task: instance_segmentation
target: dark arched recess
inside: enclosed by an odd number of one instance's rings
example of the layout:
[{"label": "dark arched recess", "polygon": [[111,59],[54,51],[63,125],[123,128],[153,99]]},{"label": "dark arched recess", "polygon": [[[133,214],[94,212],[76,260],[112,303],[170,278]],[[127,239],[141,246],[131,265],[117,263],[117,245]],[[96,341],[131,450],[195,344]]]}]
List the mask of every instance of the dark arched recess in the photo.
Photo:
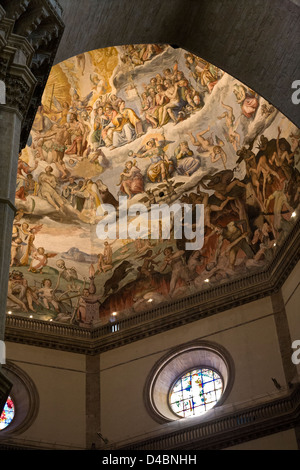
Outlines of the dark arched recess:
[{"label": "dark arched recess", "polygon": [[145,43],[162,43],[173,44],[188,50],[216,65],[253,89],[276,107],[300,128],[300,105],[293,104],[291,97],[293,92],[292,85],[293,81],[300,80],[299,48],[300,28],[300,8],[297,0],[150,0],[74,0],[59,0],[63,10],[63,20],[65,24],[65,30],[55,60],[55,64],[82,52],[115,45]]}]

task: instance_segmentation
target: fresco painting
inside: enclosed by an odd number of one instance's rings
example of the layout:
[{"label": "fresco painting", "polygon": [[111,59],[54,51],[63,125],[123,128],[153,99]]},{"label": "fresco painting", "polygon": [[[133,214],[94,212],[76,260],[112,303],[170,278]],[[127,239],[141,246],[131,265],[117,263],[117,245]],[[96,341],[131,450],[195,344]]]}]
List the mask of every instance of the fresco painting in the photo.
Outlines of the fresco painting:
[{"label": "fresco painting", "polygon": [[[248,87],[210,63],[182,49],[174,49],[168,45],[147,45],[141,44],[107,48],[81,54],[53,67],[25,149],[19,155],[16,197],[17,214],[14,220],[7,305],[7,310],[16,315],[86,327],[103,325],[116,316],[124,318],[256,271],[264,270],[292,229],[299,212],[299,144],[300,132],[291,122],[269,103]],[[96,231],[101,205],[110,204],[118,210],[119,195],[127,197],[128,206],[142,202],[148,209],[153,204],[181,202],[204,205],[204,244],[201,250],[185,251],[185,240],[157,238],[117,239],[99,240]]]}]

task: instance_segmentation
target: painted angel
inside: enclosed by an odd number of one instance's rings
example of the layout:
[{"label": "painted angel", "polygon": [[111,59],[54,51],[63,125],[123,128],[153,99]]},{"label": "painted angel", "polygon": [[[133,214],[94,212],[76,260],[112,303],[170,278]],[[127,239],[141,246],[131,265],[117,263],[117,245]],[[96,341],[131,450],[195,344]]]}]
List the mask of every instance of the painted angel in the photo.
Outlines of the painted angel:
[{"label": "painted angel", "polygon": [[61,125],[63,125],[67,123],[68,113],[69,115],[70,106],[68,102],[67,101],[61,102],[54,96],[53,97],[52,102],[56,109],[56,111],[55,112],[52,108],[51,112],[55,114],[59,114],[61,115],[57,122],[58,123]]},{"label": "painted angel", "polygon": [[41,273],[43,272],[43,268],[48,264],[48,259],[57,255],[57,253],[46,253],[44,248],[43,247],[39,247],[33,254],[29,269],[27,270],[30,272],[36,273],[37,272]]},{"label": "painted angel", "polygon": [[92,73],[94,74],[90,74],[90,80],[93,86],[92,85],[92,90],[96,90],[94,91],[99,95],[103,95],[106,93],[107,89],[107,83],[103,76],[100,76],[96,73]]},{"label": "painted angel", "polygon": [[91,111],[92,110],[92,106],[88,106],[89,102],[90,101],[92,97],[94,92],[92,91],[82,99],[80,97],[76,89],[74,89],[71,102],[71,108],[73,113],[80,114],[83,112],[81,111],[87,110]]}]

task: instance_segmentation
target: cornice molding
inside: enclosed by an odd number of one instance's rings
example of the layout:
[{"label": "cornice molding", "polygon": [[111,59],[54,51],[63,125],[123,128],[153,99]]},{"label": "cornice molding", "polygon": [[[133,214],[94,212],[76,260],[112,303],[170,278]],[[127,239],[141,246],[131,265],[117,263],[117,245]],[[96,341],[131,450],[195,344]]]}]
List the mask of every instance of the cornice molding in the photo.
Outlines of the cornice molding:
[{"label": "cornice molding", "polygon": [[11,315],[7,315],[6,321],[5,340],[13,342],[67,351],[80,354],[95,355],[142,339],[210,316],[271,295],[280,289],[300,258],[300,219],[287,238],[284,245],[278,250],[273,260],[264,271],[253,273],[228,282],[213,286],[188,297],[160,305],[150,310],[95,328],[85,328],[53,322],[48,322]]},{"label": "cornice molding", "polygon": [[[255,405],[229,411],[211,419],[207,418],[200,422],[196,417],[189,421],[190,425],[185,427],[178,427],[173,431],[167,431],[169,425],[157,435],[152,438],[111,443],[100,448],[101,452],[122,451],[179,451],[221,450],[256,439],[297,427],[300,422],[300,384],[294,384],[292,389],[281,394],[275,398],[267,400]],[[0,439],[0,450],[50,450],[54,448],[59,449],[55,444],[39,442],[33,443],[17,437]],[[61,449],[70,450],[75,449],[61,445]]]},{"label": "cornice molding", "polygon": [[284,396],[253,406],[237,410],[223,415],[218,418],[206,420],[193,426],[190,426],[149,439],[125,444],[118,443],[107,446],[104,450],[167,450],[217,450],[224,449],[250,440],[257,439],[272,434],[296,427],[300,421],[300,384],[295,384],[294,389]]}]

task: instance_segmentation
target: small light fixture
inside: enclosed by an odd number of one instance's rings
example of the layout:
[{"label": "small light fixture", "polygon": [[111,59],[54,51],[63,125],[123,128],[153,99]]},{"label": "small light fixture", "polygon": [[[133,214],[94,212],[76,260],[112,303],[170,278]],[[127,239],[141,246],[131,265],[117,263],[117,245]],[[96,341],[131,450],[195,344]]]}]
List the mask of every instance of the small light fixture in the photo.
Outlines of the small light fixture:
[{"label": "small light fixture", "polygon": [[12,313],[12,311],[8,311],[7,313],[11,315]]},{"label": "small light fixture", "polygon": [[33,318],[32,314],[31,316],[30,314],[29,318]]},{"label": "small light fixture", "polygon": [[116,316],[117,314],[117,312],[112,312],[112,316]]},{"label": "small light fixture", "polygon": [[293,218],[296,217],[296,211],[292,211],[294,212],[291,214],[291,218],[292,216]]},{"label": "small light fixture", "polygon": [[207,279],[204,280],[204,282],[208,283],[209,281],[208,277]]},{"label": "small light fixture", "polygon": [[52,319],[48,320],[51,322],[54,320]]},{"label": "small light fixture", "polygon": [[273,244],[274,248],[276,246],[276,242],[274,242]]},{"label": "small light fixture", "polygon": [[154,300],[151,298],[147,300],[149,301],[147,302],[152,302]]}]

